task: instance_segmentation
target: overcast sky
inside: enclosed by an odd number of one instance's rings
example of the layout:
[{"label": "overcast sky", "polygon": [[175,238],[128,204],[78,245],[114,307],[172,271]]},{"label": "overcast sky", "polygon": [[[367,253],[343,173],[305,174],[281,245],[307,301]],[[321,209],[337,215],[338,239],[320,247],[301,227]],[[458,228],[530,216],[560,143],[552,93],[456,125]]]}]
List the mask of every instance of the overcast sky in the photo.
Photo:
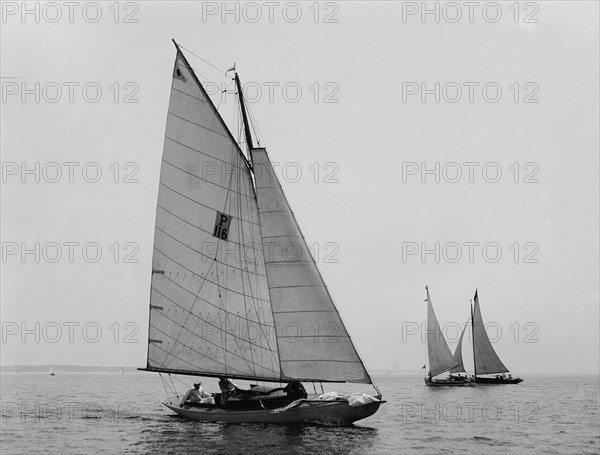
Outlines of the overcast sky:
[{"label": "overcast sky", "polygon": [[[421,335],[426,318],[425,287],[428,283],[436,313],[454,349],[459,327],[469,317],[469,302],[478,286],[482,313],[501,359],[513,373],[599,373],[598,90],[598,2],[580,2],[483,3],[471,10],[463,3],[428,3],[431,13],[422,15],[421,2],[231,3],[225,16],[221,2],[133,2],[118,4],[28,4],[31,11],[23,16],[22,2],[3,2],[1,27],[2,135],[2,364],[145,365],[152,246],[159,172],[175,51],[171,38],[222,70],[235,62],[256,119],[287,196],[356,346],[370,369],[419,372],[427,353]],[[191,54],[187,56],[212,93],[227,78]],[[219,108],[226,121],[234,119],[230,93]]]}]

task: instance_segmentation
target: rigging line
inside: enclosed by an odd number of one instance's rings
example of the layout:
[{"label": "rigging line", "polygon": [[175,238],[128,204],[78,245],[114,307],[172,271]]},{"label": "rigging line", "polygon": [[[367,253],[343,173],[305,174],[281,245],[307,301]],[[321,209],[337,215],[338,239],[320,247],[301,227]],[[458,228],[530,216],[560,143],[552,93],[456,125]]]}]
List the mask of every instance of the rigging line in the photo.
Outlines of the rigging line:
[{"label": "rigging line", "polygon": [[[248,309],[246,301],[246,295],[243,276],[243,271],[241,277],[242,291],[244,295],[243,297],[244,309],[247,319],[249,315],[248,313]],[[254,356],[252,346],[249,344],[250,355],[250,359],[253,367],[253,372],[256,377],[256,365],[254,360]],[[241,203],[241,195],[238,194],[238,203],[237,205],[241,215],[242,208]],[[238,219],[238,232],[240,233],[240,237],[242,237],[241,232],[242,234],[242,227]],[[240,247],[240,262],[242,258],[241,254],[242,256],[241,246]],[[248,338],[250,338],[250,330],[248,327]],[[247,340],[248,344],[250,340]],[[239,239],[242,240],[242,238]]]},{"label": "rigging line", "polygon": [[[211,341],[207,338],[203,336],[199,335],[188,328],[185,329],[198,337],[201,340],[218,348],[222,349],[226,352],[241,359],[244,359],[244,357],[239,355],[232,351],[228,350],[217,344]],[[227,332],[219,327],[212,324],[208,321],[197,318],[201,320],[200,321],[219,329],[220,331]],[[177,324],[177,321],[167,316],[163,313],[160,313],[163,317]],[[153,325],[150,326],[154,328],[159,332],[164,333],[160,329]],[[234,339],[237,336],[234,334]]]},{"label": "rigging line", "polygon": [[[167,164],[174,168],[199,180],[226,190],[229,192],[236,192],[226,187],[213,182],[184,169],[183,169],[176,165],[170,162],[163,158],[162,162]],[[244,195],[245,197],[249,197],[250,196]]]},{"label": "rigging line", "polygon": [[[201,256],[207,259],[213,260],[215,259],[195,249],[184,243],[170,234],[159,227],[155,225],[155,228],[178,243],[192,251],[196,252]],[[219,261],[217,261],[218,263],[226,266],[232,269],[237,270],[243,270],[239,267],[236,267],[232,265]],[[191,223],[190,223],[173,214],[167,210],[160,206],[159,207],[172,215],[177,218],[193,227],[196,227]],[[247,272],[252,273],[264,276],[264,274],[260,274],[257,272]],[[205,233],[210,234],[209,232],[199,229],[200,231]],[[237,242],[231,242],[235,244],[240,244]]]},{"label": "rigging line", "polygon": [[[201,371],[199,366],[183,358],[171,353],[169,353],[164,349],[157,345],[156,347],[160,350],[164,352],[168,355],[172,357],[171,363],[174,360],[179,360],[186,364],[190,365],[191,366],[196,370]],[[192,351],[215,362],[216,363],[223,365],[223,363],[217,361],[213,358],[201,353],[200,351],[195,351],[197,350],[189,349]],[[245,372],[241,370],[233,368],[243,374],[245,374]]]},{"label": "rigging line", "polygon": [[205,63],[207,64],[221,73],[225,75],[227,74],[227,73],[219,68],[208,61],[199,56],[193,52],[182,45],[178,43],[180,48],[184,49],[192,55],[193,55],[201,60]]},{"label": "rigging line", "polygon": [[[254,374],[256,377],[256,373],[254,367],[254,363],[252,359],[249,364],[248,359],[242,356],[237,356],[242,358],[246,363],[246,365]],[[242,337],[234,336],[234,342],[242,352],[243,350],[242,346],[239,344],[238,339],[246,342],[251,345],[253,344],[248,341],[250,340],[244,340]],[[231,322],[228,318],[229,313],[224,307],[225,313],[225,319],[224,323],[226,327],[227,326],[232,327]],[[224,354],[224,359],[225,371],[227,372],[228,369],[226,356]],[[220,290],[220,286],[219,288],[219,301],[222,302],[222,298]],[[224,330],[225,338],[228,332]],[[219,279],[217,271],[217,284]],[[244,318],[248,321],[250,319]],[[251,352],[252,352],[251,346],[250,348]],[[223,347],[221,348],[225,351]]]},{"label": "rigging line", "polygon": [[166,382],[163,377],[161,372],[160,374],[159,372],[159,377],[161,378],[161,382],[163,387],[165,391],[165,394],[168,399],[169,396],[169,391],[167,390],[167,386]]},{"label": "rigging line", "polygon": [[[257,121],[253,113],[252,109],[248,106],[248,110],[250,115],[251,122],[251,126],[255,135],[257,139],[257,143],[260,147],[262,141],[264,145],[264,141],[263,136]],[[259,142],[258,137],[260,137],[260,141]],[[262,146],[265,147],[265,145]]]},{"label": "rigging line", "polygon": [[168,374],[168,376],[171,382],[172,389],[174,392],[177,398],[179,398],[179,395],[177,393],[176,388],[173,382],[173,378],[171,374]]},{"label": "rigging line", "polygon": [[[234,198],[229,196],[233,193],[238,195],[237,205],[236,203],[238,213],[236,213],[238,220],[238,226],[242,220],[242,213],[241,198],[242,194],[232,189],[234,182],[235,173],[230,173],[230,177],[223,210],[225,211],[229,201],[229,210],[234,211],[233,206]],[[240,275],[242,283],[242,293],[241,293],[244,303],[245,309],[246,307],[245,299],[246,299],[243,280],[243,271],[241,271]],[[240,262],[241,260],[241,243],[243,240],[242,231],[238,228],[238,245],[240,249]],[[233,153],[230,157],[230,163],[235,165],[240,158],[237,153]],[[217,241],[217,250],[215,254],[218,254],[220,249],[220,242]],[[231,326],[231,321],[228,320],[226,311],[226,316],[225,323]],[[238,348],[243,349],[238,342],[236,337],[235,342]],[[238,190],[241,183],[238,175],[237,178]],[[245,200],[249,197],[245,194],[243,194]],[[217,274],[217,286],[220,286]],[[250,359],[253,366],[254,366],[253,358]],[[219,297],[221,300],[220,287],[219,289]],[[247,316],[248,314],[246,309],[246,320],[248,320]],[[252,367],[252,368],[256,376],[256,370]],[[252,348],[250,347],[251,356],[252,354]],[[241,171],[245,173],[250,171]],[[225,287],[227,290],[227,281]]]},{"label": "rigging line", "polygon": [[[235,173],[230,173],[225,200],[223,206],[223,212],[226,213],[233,212],[233,198],[230,198],[230,195],[237,192],[232,189],[234,177]],[[217,268],[217,277],[216,277],[219,296],[219,310],[225,310],[225,324],[231,326],[231,321],[228,320],[228,313],[229,313],[223,305],[221,290],[219,279],[218,266]],[[232,151],[229,162],[233,164],[236,162],[237,154]],[[218,239],[215,254],[215,262],[216,260],[221,248],[221,244]],[[238,220],[241,220],[242,215],[241,210],[241,205],[237,203],[238,213],[236,213]],[[243,273],[241,270],[242,286],[242,297],[245,303],[245,295],[243,287]],[[238,348],[242,349],[238,342],[237,337],[233,339]],[[239,228],[238,233],[239,241],[243,241],[240,235]],[[226,275],[225,289],[228,289],[227,284],[227,277]],[[227,365],[225,365],[225,369],[227,370]],[[237,198],[241,198],[240,194]],[[226,210],[228,206],[230,210]],[[248,197],[245,194],[244,197]],[[253,371],[255,369],[251,367]],[[252,364],[254,363],[251,359]]]},{"label": "rigging line", "polygon": [[[214,260],[215,262],[216,276],[218,295],[219,311],[217,314],[220,323],[222,324],[221,319],[222,312],[221,309],[227,311],[224,306],[223,303],[219,281],[219,277],[218,262],[216,256]],[[221,347],[223,350],[223,358],[225,370],[226,374],[228,371],[226,350],[222,345]],[[227,344],[227,333],[225,330],[225,336],[222,335],[221,338],[222,342],[224,340],[223,345],[226,346]],[[227,320],[227,313],[225,313],[225,317]],[[217,251],[218,253],[218,246]]]},{"label": "rigging line", "polygon": [[[264,256],[264,244],[263,246],[263,259],[262,264],[265,270],[268,299],[260,298],[261,304],[268,301],[268,309],[271,314],[271,318],[273,322],[273,327],[275,338],[275,346],[277,354],[276,363],[277,367],[280,371],[280,374],[284,374],[281,365],[281,359],[280,344],[277,336],[276,321],[275,315],[273,311],[272,296],[271,287],[269,283],[269,279],[266,268],[266,259]],[[261,246],[263,243],[262,227],[260,223],[260,213],[258,210],[258,194],[256,188],[254,192],[255,201],[257,208],[257,212],[259,219],[257,225],[258,235],[261,240]],[[255,185],[258,184],[252,172],[252,177]],[[251,229],[254,229],[254,225],[250,225]],[[255,266],[257,266],[256,261],[255,257]],[[275,353],[275,350],[271,351]]]},{"label": "rigging line", "polygon": [[[164,368],[168,369],[168,367],[174,360],[178,360],[182,361],[187,364],[190,365],[196,369],[200,370],[199,366],[181,357],[171,353],[167,353],[167,351],[159,346],[155,346],[159,349],[171,356],[171,360],[167,363],[162,364]],[[208,359],[217,364],[225,366],[225,363],[221,362],[210,356],[202,353],[202,352],[187,346],[183,344],[183,346],[196,354]],[[176,345],[177,341],[168,334],[155,327],[155,329],[167,337],[174,340]],[[237,368],[232,369],[242,374],[246,374],[246,371],[241,370]],[[278,373],[277,371],[273,371],[273,373]],[[242,359],[247,360],[242,357]]]},{"label": "rigging line", "polygon": [[[201,284],[195,296],[195,298],[189,310],[185,320],[181,326],[179,333],[176,338],[175,341],[177,342],[183,331],[184,326],[189,318],[190,314],[192,314],[193,309],[195,305],[198,300],[198,297],[202,289],[202,288],[206,282],[206,279],[204,279]],[[167,355],[163,361],[163,367],[170,352],[174,347],[176,343],[174,343],[171,348],[171,349],[167,354]],[[213,266],[215,264],[213,263],[206,273],[208,274]]]},{"label": "rigging line", "polygon": [[[265,305],[265,301],[262,295],[262,290],[259,281],[259,276],[256,274],[256,294],[259,300],[255,299],[253,301],[253,306],[259,320],[259,327],[266,342],[267,348],[271,354],[270,359],[271,369],[280,368],[278,360],[278,353],[275,355],[270,342],[270,338],[265,332],[266,320],[261,323],[257,304],[259,305],[263,315],[266,318]],[[252,203],[252,208],[249,198],[245,198],[247,213],[256,213],[258,216],[258,208],[256,198]],[[262,240],[260,232],[256,233],[253,225],[249,224],[251,238],[253,239],[257,237]],[[258,272],[257,254],[253,256],[254,269]],[[251,294],[254,295],[252,292],[252,285],[248,271],[247,274],[248,282]],[[276,339],[276,332],[274,320],[272,317],[273,325],[273,333]],[[269,300],[269,310],[271,310],[271,304]],[[266,268],[265,271],[265,275],[260,274],[266,278]],[[246,262],[246,271],[248,266]],[[273,316],[272,311],[270,316]],[[267,284],[266,282],[268,290],[268,281]]]},{"label": "rigging line", "polygon": [[167,139],[183,147],[203,155],[212,160],[220,161],[221,162],[225,164],[231,164],[226,161],[220,158],[214,156],[183,143],[167,135],[165,135],[165,139]]},{"label": "rigging line", "polygon": [[187,386],[187,383],[186,383],[180,379],[180,378],[176,376],[171,376],[170,374],[168,375],[172,378],[174,378],[182,384],[186,386]]},{"label": "rigging line", "polygon": [[[219,93],[222,95],[223,92],[228,92],[230,85],[233,83],[234,79],[232,78],[229,83],[225,88],[225,90]],[[219,109],[223,101],[222,101],[223,99],[221,95],[219,98],[219,104],[216,106],[217,110]]]},{"label": "rigging line", "polygon": [[[170,257],[162,251],[155,247],[154,249],[172,262],[178,265],[183,269],[188,271],[192,274],[202,278],[202,280],[207,281],[215,286],[216,283],[210,280],[208,280],[207,276],[202,277],[192,270],[189,269],[182,264]],[[175,282],[175,281],[165,276],[168,280],[174,283],[189,293],[195,295],[193,292]],[[225,288],[226,290],[235,294],[242,295],[241,293],[233,289],[229,288]],[[202,298],[197,296],[199,298],[209,304],[212,303]],[[216,261],[211,261],[214,262]]]},{"label": "rigging line", "polygon": [[[262,295],[262,290],[259,282],[260,278],[256,275],[255,277],[256,283],[255,291],[253,291],[251,277],[248,271],[248,261],[245,265],[251,300],[251,304],[257,316],[258,322],[258,326],[265,341],[266,345],[266,349],[270,353],[269,360],[271,368],[266,367],[273,372],[275,368],[279,369],[278,356],[276,356],[270,342],[270,338],[265,331],[265,326],[268,325],[266,319],[261,322],[261,312],[264,318],[266,314],[265,307],[266,301]],[[258,209],[253,200],[252,207],[249,198],[245,198],[246,208],[248,213],[254,213],[258,214]],[[260,232],[256,232],[253,225],[249,224],[250,234],[253,239],[257,237],[260,239]],[[257,255],[254,255],[252,260],[256,271],[258,268]],[[261,368],[266,368],[263,364],[263,358],[262,354],[265,350],[263,346],[261,353]],[[273,333],[276,338],[275,322],[272,320]],[[269,303],[269,311],[270,309],[270,301]],[[243,233],[243,225],[242,230]]]},{"label": "rigging line", "polygon": [[[168,189],[179,196],[193,202],[198,205],[206,208],[212,211],[216,211],[216,209],[212,207],[206,205],[189,197],[184,195],[176,190],[170,187],[163,182],[161,182],[158,184]],[[247,222],[251,223],[253,222],[248,220]]]},{"label": "rigging line", "polygon": [[[163,276],[168,280],[189,294],[194,296],[194,293],[190,291],[186,288],[182,286],[175,281],[166,276]],[[179,305],[171,299],[157,289],[153,287],[150,288],[157,292],[170,301],[181,308],[185,311],[189,311],[189,310]],[[200,297],[201,300],[210,305],[218,309],[218,306],[211,302]],[[249,320],[231,312],[228,313],[240,319]],[[194,315],[195,317],[199,318],[198,316]]]},{"label": "rigging line", "polygon": [[[241,244],[244,240],[243,236],[243,232],[240,227],[242,223],[242,212],[241,197],[242,195],[234,191],[231,192],[238,194],[236,207],[237,211],[236,215],[238,226],[238,234],[239,238],[237,244],[239,249],[240,267],[240,275],[242,287],[242,293],[241,293],[244,304],[246,321],[250,321],[248,314],[246,303],[246,294],[244,285],[243,272],[241,265],[242,257]],[[239,349],[243,351],[243,347],[238,341],[246,341],[249,345],[251,356],[250,363],[249,365],[256,377],[255,363],[252,354],[252,344],[249,340],[245,340],[241,337],[235,337],[234,340]],[[231,198],[229,207],[232,212],[234,211],[233,206],[234,199]],[[230,180],[230,184],[232,187],[234,176],[232,172]],[[241,183],[241,182],[238,174],[237,179],[238,189]],[[240,159],[238,155],[233,157],[233,162]],[[226,319],[226,324],[232,325],[230,321]],[[221,298],[220,289],[219,291],[219,297]],[[227,275],[225,285],[227,286]],[[258,346],[262,348],[259,344]]]}]

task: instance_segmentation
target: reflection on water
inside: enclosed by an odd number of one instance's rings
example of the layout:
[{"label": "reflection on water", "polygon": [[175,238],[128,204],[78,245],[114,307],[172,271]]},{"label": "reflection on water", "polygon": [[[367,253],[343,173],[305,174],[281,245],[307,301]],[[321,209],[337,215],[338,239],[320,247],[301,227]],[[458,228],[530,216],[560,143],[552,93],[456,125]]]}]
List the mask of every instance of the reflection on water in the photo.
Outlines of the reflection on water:
[{"label": "reflection on water", "polygon": [[360,453],[372,453],[374,444],[378,435],[378,429],[354,425],[342,427],[335,427],[319,425],[230,424],[206,423],[189,420],[175,416],[146,422],[146,427],[141,431],[139,440],[131,444],[131,451],[149,453],[170,453],[176,446],[178,453],[190,453],[200,450],[203,454],[246,453],[276,454],[280,453],[311,454],[318,453],[342,455]]}]

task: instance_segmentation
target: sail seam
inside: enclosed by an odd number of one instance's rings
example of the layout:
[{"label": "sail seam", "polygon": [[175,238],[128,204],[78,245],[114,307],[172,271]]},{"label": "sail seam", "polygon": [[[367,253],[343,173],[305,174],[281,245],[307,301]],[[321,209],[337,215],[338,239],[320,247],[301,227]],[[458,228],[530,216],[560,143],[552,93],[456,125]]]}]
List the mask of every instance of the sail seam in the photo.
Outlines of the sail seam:
[{"label": "sail seam", "polygon": [[[175,359],[179,360],[194,367],[195,368],[200,369],[198,366],[185,359],[180,357],[177,355],[167,351],[161,347],[157,345],[152,345],[160,350],[164,352],[173,359],[171,361]],[[211,360],[213,363],[224,365],[223,363],[202,353],[186,346],[191,351]],[[233,368],[241,373],[243,373],[243,371],[236,368]],[[179,343],[175,340],[176,344],[181,344]],[[168,337],[172,339],[172,337]],[[169,367],[164,367],[167,368]]]},{"label": "sail seam", "polygon": [[174,87],[172,87],[172,91],[173,90],[187,96],[205,103],[208,103],[208,101],[199,97],[197,97],[191,94],[178,89]]},{"label": "sail seam", "polygon": [[[165,278],[193,296],[197,296],[194,293],[180,285],[176,282],[168,277]],[[228,312],[230,314],[241,319],[251,322],[257,322],[240,316],[234,313]],[[218,309],[220,308],[213,303],[202,298],[203,297],[197,297],[199,298],[206,303]],[[158,292],[170,301],[174,303],[176,303],[171,299],[163,294],[157,289],[153,287],[152,288],[152,289],[157,291]],[[179,306],[184,310],[189,311],[183,307]]]},{"label": "sail seam", "polygon": [[[174,217],[184,222],[192,227],[204,233],[208,234],[212,236],[213,233],[193,224],[190,222],[170,211],[158,203],[157,206]],[[239,244],[244,246],[248,246],[248,245],[228,239],[228,242],[235,244]],[[261,247],[260,249],[250,245],[249,248],[256,251],[262,251]],[[255,224],[248,220],[241,220],[244,222],[250,224]]]},{"label": "sail seam", "polygon": [[[178,265],[185,270],[189,272],[216,286],[219,285],[218,284],[199,274],[176,261],[157,248],[155,247],[153,248],[171,261]],[[238,291],[229,288],[223,287],[227,291],[240,295],[244,295]],[[177,284],[176,282],[167,277],[171,281]],[[255,299],[264,300],[257,297]],[[191,293],[188,289],[184,288],[187,291]],[[203,300],[205,299],[200,298]]]},{"label": "sail seam", "polygon": [[[293,212],[277,177],[273,172],[273,180],[269,184],[263,186],[262,182],[256,181],[257,199],[259,190],[265,192],[268,199],[270,193],[274,193],[276,197],[280,197],[285,205],[285,210],[268,210],[264,211],[259,207],[259,219],[263,222],[265,218],[263,215],[270,213],[284,213],[291,218],[291,227],[297,231],[299,235],[297,237],[301,238],[304,248],[308,249],[307,243],[305,238]],[[328,300],[340,319],[345,334],[348,340],[354,355],[358,360],[350,362],[361,366],[362,370],[361,374],[367,378],[370,383],[374,383],[354,344],[331,296],[319,270],[313,258],[312,264],[313,268],[311,272],[315,273],[317,279],[321,284],[317,286],[313,285],[277,286],[269,285],[270,294],[275,289],[307,287],[322,288],[325,290]],[[265,148],[261,148],[260,151],[256,149],[256,156],[262,161],[263,159],[260,154],[264,152],[264,163],[268,166],[272,165]],[[267,272],[267,280],[269,277],[269,262],[265,260],[265,264]],[[257,163],[252,155],[253,163]],[[286,363],[294,362],[293,360],[286,361]],[[282,374],[285,374],[282,368]],[[318,377],[313,379],[319,380]],[[265,236],[263,239],[269,237]]]},{"label": "sail seam", "polygon": [[[184,326],[184,329],[196,336],[200,339],[216,347],[221,349],[229,354],[239,358],[246,361],[248,360],[246,358],[213,342],[206,338],[201,336],[194,332],[189,328]],[[179,341],[161,330],[157,327],[152,324],[150,326],[182,346],[186,346]],[[223,332],[228,333],[235,338],[240,338],[236,335],[230,333],[225,330],[219,328],[219,327],[209,323],[207,321],[200,319],[203,322],[205,322]],[[179,322],[165,315],[164,313],[160,315],[173,322],[177,323]],[[263,348],[262,346],[251,343],[254,346],[261,348]]]},{"label": "sail seam", "polygon": [[202,151],[176,140],[165,134],[165,138],[185,148],[192,150],[192,151],[203,155],[207,157],[223,163],[224,164],[231,166],[233,168],[237,168],[246,169],[246,167],[241,167],[237,165],[228,162],[220,158],[214,156]]},{"label": "sail seam", "polygon": [[[206,277],[205,277],[194,296],[194,299],[187,313],[188,313],[184,321],[180,326],[179,333],[174,341],[178,342],[179,338],[183,332],[185,325],[190,317],[193,313],[193,309],[198,301],[200,293],[202,289],[206,283]],[[167,357],[163,361],[163,365],[165,364],[167,359],[174,347],[174,344],[170,350],[167,354]],[[209,269],[208,268],[207,275],[215,264],[213,263]],[[187,338],[188,342],[191,336]],[[204,300],[201,297],[200,300]]]},{"label": "sail seam", "polygon": [[[180,308],[184,311],[189,313],[197,319],[202,322],[204,322],[222,332],[227,332],[227,331],[212,323],[207,320],[203,319],[191,312],[189,310],[172,300],[157,289],[152,287],[152,290],[158,293],[166,299],[168,300],[176,306]],[[236,318],[255,323],[258,322],[253,320],[245,318],[230,312],[228,312],[230,314],[236,317]],[[249,342],[254,346],[258,347],[262,349],[270,350],[270,348],[265,348],[264,346],[256,344]],[[173,319],[164,316],[171,320]],[[192,330],[185,328],[189,331]],[[199,336],[199,338],[204,338]],[[161,313],[163,316],[165,315]],[[237,335],[233,335],[234,337]]]},{"label": "sail seam", "polygon": [[[253,307],[259,321],[258,327],[259,327],[269,347],[269,351],[271,352],[269,338],[265,335],[263,324],[261,323],[259,313],[257,307],[259,301],[252,299],[250,303]],[[252,285],[249,274],[247,275],[248,281],[248,285],[251,295],[253,295]],[[240,239],[243,235],[243,226],[240,219],[238,230],[240,234]],[[250,201],[249,198],[244,199],[248,213],[251,213],[249,205]],[[262,294],[260,286],[257,285],[257,295],[262,298]],[[272,353],[269,359],[273,367],[273,360],[278,360]],[[242,207],[242,201],[239,197],[238,204],[241,213]],[[254,238],[254,230],[252,225],[250,225],[251,236]],[[256,256],[254,256],[253,260],[255,268],[257,268],[256,260]],[[238,188],[241,183],[241,179],[237,178]],[[264,311],[264,305],[260,304],[262,310]],[[242,275],[242,285],[244,284],[243,273]],[[240,248],[240,258],[242,257],[241,250],[241,245]],[[258,208],[256,205],[256,213],[258,213]],[[253,198],[252,202],[258,202]],[[262,365],[262,353],[261,355],[261,367]],[[280,365],[277,363],[278,369],[280,369]],[[244,303],[246,306],[246,301],[244,297]],[[269,300],[269,306],[271,306],[271,302]],[[265,270],[265,279],[266,277],[266,268]],[[238,170],[238,173],[243,171]],[[273,322],[273,328],[274,326],[274,320]]]},{"label": "sail seam", "polygon": [[[161,185],[180,196],[208,209],[216,212],[218,210],[214,208],[201,203],[202,202],[196,201],[196,200],[184,195],[176,190],[170,187],[163,182],[160,182],[160,186]],[[249,220],[244,220],[247,222],[251,224],[257,225],[259,224]]]},{"label": "sail seam", "polygon": [[[232,269],[242,271],[242,269],[221,261],[216,260],[216,258],[212,258],[209,256],[197,250],[182,242],[178,239],[171,235],[167,232],[155,225],[156,229],[157,229],[180,244],[206,258],[216,262]],[[266,276],[257,272],[248,271],[246,270],[247,273],[255,274],[261,276]],[[237,242],[230,242],[239,245],[242,245]],[[205,232],[207,231],[202,231]]]},{"label": "sail seam", "polygon": [[213,133],[224,138],[229,139],[227,135],[217,131],[211,129],[206,126],[197,123],[189,119],[180,116],[173,112],[169,110],[168,114],[173,116],[179,119],[189,123],[205,130]]},{"label": "sail seam", "polygon": [[195,178],[203,182],[219,187],[228,191],[229,192],[238,194],[238,196],[243,196],[248,198],[252,196],[239,193],[229,188],[210,181],[199,176],[193,173],[179,167],[163,158],[162,161],[167,164],[178,170]]},{"label": "sail seam", "polygon": [[[191,312],[184,307],[178,304],[165,295],[156,288],[152,288],[152,290],[158,293],[176,306],[180,308],[184,311],[189,313],[193,316],[199,321],[203,322],[219,331],[229,333],[228,331],[221,328],[221,327],[207,320],[203,319],[199,316]],[[246,321],[253,322],[257,322],[250,319],[243,318],[233,313],[229,313],[237,318],[242,319]],[[169,317],[165,314],[161,312],[160,315],[176,323],[177,321]],[[250,342],[251,345],[258,347],[262,349],[268,349],[261,345]],[[206,338],[198,335],[198,337],[212,344],[215,344]],[[185,329],[195,334],[192,330],[184,326]],[[231,336],[239,338],[234,332]]]}]

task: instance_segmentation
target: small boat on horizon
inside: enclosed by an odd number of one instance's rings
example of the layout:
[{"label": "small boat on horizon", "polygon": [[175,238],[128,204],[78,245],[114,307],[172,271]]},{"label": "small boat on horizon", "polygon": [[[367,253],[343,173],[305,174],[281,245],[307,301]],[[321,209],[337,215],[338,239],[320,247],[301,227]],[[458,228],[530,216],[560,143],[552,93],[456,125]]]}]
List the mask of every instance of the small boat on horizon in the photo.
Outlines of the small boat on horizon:
[{"label": "small boat on horizon", "polygon": [[[474,297],[474,304],[471,305],[471,321],[473,345],[474,379],[477,384],[518,384],[524,380],[519,377],[513,378],[508,369],[503,363],[495,351],[485,329],[481,313],[477,288]],[[460,365],[451,370],[451,374],[459,373],[465,371],[462,359],[462,346],[463,338],[467,324],[465,324],[455,351],[454,359],[458,361]]]},{"label": "small boat on horizon", "polygon": [[49,375],[51,376],[55,376],[55,371],[54,373],[53,367],[51,364],[49,367]]},{"label": "small boat on horizon", "polygon": [[429,370],[426,378],[424,378],[426,385],[432,387],[471,387],[476,385],[474,381],[468,377],[456,376],[450,375],[446,378],[436,378],[436,377],[452,370],[460,367],[460,363],[455,358],[452,354],[443,335],[438,321],[434,311],[428,288],[426,285],[427,299],[426,297],[427,307],[427,340],[428,362]]}]

